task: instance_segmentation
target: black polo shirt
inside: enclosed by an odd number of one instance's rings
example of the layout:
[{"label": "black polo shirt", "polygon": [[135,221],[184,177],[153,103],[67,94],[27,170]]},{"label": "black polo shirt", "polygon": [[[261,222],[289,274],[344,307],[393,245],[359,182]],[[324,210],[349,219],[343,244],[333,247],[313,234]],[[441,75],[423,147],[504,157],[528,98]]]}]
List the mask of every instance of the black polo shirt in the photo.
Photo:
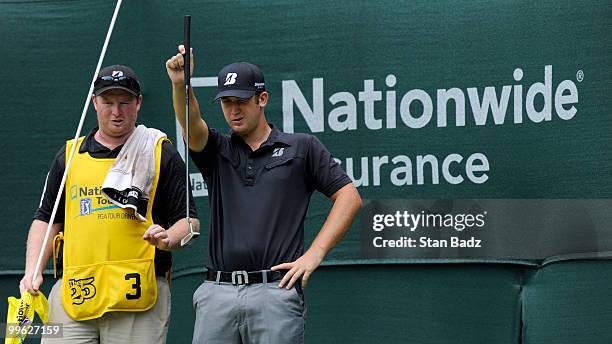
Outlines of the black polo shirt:
[{"label": "black polo shirt", "polygon": [[312,192],[317,190],[329,197],[351,181],[339,164],[334,161],[330,153],[316,137],[306,134],[284,134],[272,126],[272,131],[268,138],[255,152],[237,134],[223,135],[211,128],[208,141],[203,151],[189,153],[201,172],[208,186],[210,207],[209,268],[225,271],[245,270],[250,271],[267,269],[279,263],[294,261],[302,255],[304,250],[304,221]]},{"label": "black polo shirt", "polygon": [[[154,223],[162,226],[167,229],[179,220],[186,217],[185,190],[185,164],[178,152],[170,142],[164,141],[162,147],[160,173],[157,189],[152,208],[152,218]],[[64,145],[57,154],[52,164],[48,175],[40,205],[33,218],[49,223],[52,210],[65,168],[66,156],[66,146]],[[94,135],[98,128],[94,128],[88,134],[79,148],[78,155],[87,152],[94,158],[116,158],[123,146],[119,146],[112,150],[104,146],[95,140]],[[172,262],[172,257],[170,252],[156,249],[155,260],[156,275],[163,275],[170,269]],[[65,193],[62,193],[60,203],[53,223],[63,223],[65,211]],[[197,211],[191,197],[190,204],[190,217],[197,218]]]}]

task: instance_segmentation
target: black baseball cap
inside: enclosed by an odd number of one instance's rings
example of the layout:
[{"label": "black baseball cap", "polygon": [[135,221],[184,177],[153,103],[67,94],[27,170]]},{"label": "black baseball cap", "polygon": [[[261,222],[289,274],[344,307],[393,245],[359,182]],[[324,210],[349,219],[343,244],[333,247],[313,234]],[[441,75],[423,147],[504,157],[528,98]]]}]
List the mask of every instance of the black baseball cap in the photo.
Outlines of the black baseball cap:
[{"label": "black baseball cap", "polygon": [[216,100],[222,97],[231,96],[246,99],[252,97],[257,91],[265,91],[265,83],[263,74],[260,69],[256,65],[246,62],[237,62],[226,66],[218,73],[218,92],[214,100]]},{"label": "black baseball cap", "polygon": [[97,96],[110,89],[122,89],[136,96],[140,95],[141,90],[137,74],[129,67],[122,65],[113,65],[102,68],[99,72],[95,82],[94,83],[94,94]]}]

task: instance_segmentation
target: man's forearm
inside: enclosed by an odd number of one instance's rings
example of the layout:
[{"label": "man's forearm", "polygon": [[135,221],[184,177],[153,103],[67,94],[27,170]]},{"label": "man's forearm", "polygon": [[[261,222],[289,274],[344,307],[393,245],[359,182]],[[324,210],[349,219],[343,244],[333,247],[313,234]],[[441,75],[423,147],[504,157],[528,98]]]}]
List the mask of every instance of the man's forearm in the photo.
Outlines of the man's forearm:
[{"label": "man's forearm", "polygon": [[280,282],[278,287],[291,288],[297,282],[299,278],[302,278],[301,286],[305,288],[312,273],[321,263],[326,255],[342,238],[348,230],[361,206],[361,199],[353,184],[349,183],[339,190],[330,198],[335,202],[322,228],[319,232],[309,249],[303,255],[293,262],[288,262],[273,266],[272,270],[276,271],[281,270],[287,270]]},{"label": "man's forearm", "polygon": [[351,182],[345,186],[332,196],[334,203],[326,220],[323,226],[308,250],[311,253],[321,257],[321,259],[341,240],[350,227],[361,206],[361,197]]},{"label": "man's forearm", "polygon": [[[192,88],[189,89],[190,97],[189,104],[190,108],[189,127],[190,134],[189,143],[189,147],[195,151],[199,151],[204,148],[208,137],[208,128],[206,124],[202,119],[199,105]],[[185,118],[186,107],[185,90],[184,84],[176,84],[172,83],[173,106],[176,117],[180,124],[184,135],[186,127]]]},{"label": "man's forearm", "polygon": [[[33,275],[35,268],[41,249],[44,239],[48,223],[38,220],[34,220],[30,228],[27,241],[26,260],[26,264],[25,275]],[[58,233],[61,228],[61,224],[54,224],[51,228],[51,232],[43,256],[39,273],[41,273],[52,253],[53,238]]]},{"label": "man's forearm", "polygon": [[[189,227],[187,222],[185,218],[183,218],[170,227],[167,231],[168,238],[170,239],[168,247],[168,250],[173,250],[181,247],[181,241],[186,235],[190,233]],[[194,218],[190,218],[191,224],[192,222],[193,231],[199,233],[200,229],[200,223],[198,219]]]}]

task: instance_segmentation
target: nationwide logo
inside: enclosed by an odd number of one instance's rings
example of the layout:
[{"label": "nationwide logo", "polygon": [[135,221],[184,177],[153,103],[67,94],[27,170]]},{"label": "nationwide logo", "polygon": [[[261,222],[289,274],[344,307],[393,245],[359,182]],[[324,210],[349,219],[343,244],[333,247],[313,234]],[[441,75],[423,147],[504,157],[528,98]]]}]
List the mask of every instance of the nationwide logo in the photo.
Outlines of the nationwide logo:
[{"label": "nationwide logo", "polygon": [[[574,81],[568,79],[553,83],[553,65],[545,65],[544,70],[544,81],[525,86],[520,83],[524,76],[523,68],[515,68],[511,78],[518,83],[500,86],[470,87],[463,89],[456,87],[437,89],[433,95],[422,89],[412,89],[401,95],[394,89],[398,80],[394,74],[387,75],[385,79],[386,91],[376,90],[373,79],[363,80],[363,89],[355,94],[347,91],[336,92],[326,97],[324,93],[324,78],[312,79],[312,98],[308,100],[295,80],[282,80],[282,88],[283,128],[285,132],[294,133],[295,111],[296,107],[308,127],[312,133],[324,132],[327,128],[336,132],[361,129],[377,130],[384,129],[392,129],[402,125],[412,129],[419,129],[434,126],[439,128],[450,126],[462,127],[472,123],[477,126],[483,126],[492,122],[496,125],[511,123],[518,124],[528,121],[535,123],[552,121],[555,116],[562,120],[570,120],[576,116],[579,97],[577,85]],[[576,81],[580,83],[584,78],[584,72],[580,69],[576,74]],[[375,106],[383,102],[384,113],[375,113]],[[362,110],[358,112],[358,102],[362,102]],[[449,113],[449,108],[454,109],[454,114]],[[454,124],[449,119],[453,114]]]},{"label": "nationwide logo", "polygon": [[78,196],[78,185],[72,185],[70,188],[70,200],[73,200],[77,198]]},{"label": "nationwide logo", "polygon": [[119,207],[111,202],[102,192],[100,187],[79,186],[75,184],[70,187],[70,200],[76,202],[78,198],[79,210],[79,216],[87,216],[99,211],[114,209]]},{"label": "nationwide logo", "polygon": [[30,304],[24,302],[19,304],[17,317],[16,321],[17,320],[20,326],[27,325],[30,321],[26,314],[27,314],[30,306]]}]

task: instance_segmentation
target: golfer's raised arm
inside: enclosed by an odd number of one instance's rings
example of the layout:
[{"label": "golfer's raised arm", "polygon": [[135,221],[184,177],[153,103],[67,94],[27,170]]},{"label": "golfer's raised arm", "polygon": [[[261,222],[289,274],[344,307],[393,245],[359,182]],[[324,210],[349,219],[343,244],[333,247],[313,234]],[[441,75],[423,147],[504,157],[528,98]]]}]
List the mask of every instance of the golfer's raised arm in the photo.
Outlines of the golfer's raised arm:
[{"label": "golfer's raised arm", "polygon": [[[173,105],[176,117],[180,124],[183,130],[183,134],[185,134],[185,92],[184,69],[184,62],[183,55],[185,50],[183,45],[179,45],[177,54],[173,56],[166,61],[166,67],[168,75],[172,83]],[[202,119],[198,102],[191,88],[190,89],[190,98],[189,139],[189,147],[194,151],[198,152],[203,150],[207,142],[208,136],[208,127],[204,120]],[[191,48],[191,62],[190,75],[193,75],[194,65],[193,51]]]}]

